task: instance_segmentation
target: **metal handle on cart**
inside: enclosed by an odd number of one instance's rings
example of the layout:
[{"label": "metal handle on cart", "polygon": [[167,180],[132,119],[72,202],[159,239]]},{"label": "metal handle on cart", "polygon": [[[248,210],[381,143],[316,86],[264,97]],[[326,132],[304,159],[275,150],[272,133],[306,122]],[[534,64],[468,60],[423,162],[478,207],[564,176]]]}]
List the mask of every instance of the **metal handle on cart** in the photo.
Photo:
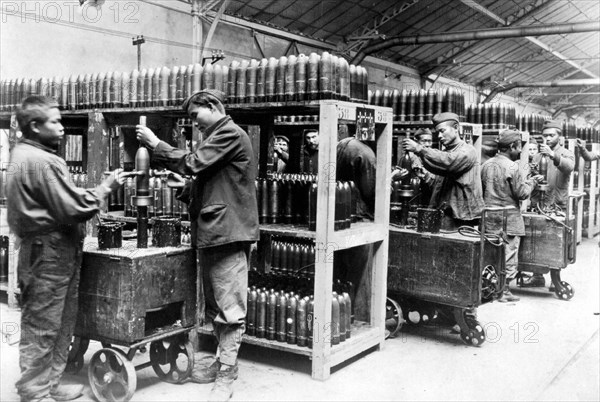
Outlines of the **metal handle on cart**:
[{"label": "metal handle on cart", "polygon": [[[579,204],[584,195],[584,192],[574,192],[569,194],[569,199],[573,199],[575,200],[574,211],[575,211],[574,218],[575,226],[575,230],[571,229],[568,233],[569,239],[570,240],[565,242],[566,251],[565,255],[567,255],[568,262],[572,264],[576,262],[577,238],[577,230],[579,211]],[[566,222],[569,222],[570,218],[570,214],[571,204],[570,200],[567,204],[566,218]]]}]

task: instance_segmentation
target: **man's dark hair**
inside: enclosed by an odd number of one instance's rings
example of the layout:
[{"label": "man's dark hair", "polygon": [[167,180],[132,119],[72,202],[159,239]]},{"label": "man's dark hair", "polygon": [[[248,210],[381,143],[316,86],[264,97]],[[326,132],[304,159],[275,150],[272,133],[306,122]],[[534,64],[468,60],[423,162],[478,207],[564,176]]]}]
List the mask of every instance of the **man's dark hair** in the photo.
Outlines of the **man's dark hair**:
[{"label": "man's dark hair", "polygon": [[223,113],[225,113],[224,102],[224,96],[223,92],[216,90],[202,90],[190,96],[186,99],[182,105],[183,111],[187,113],[188,109],[190,105],[205,106],[205,107],[210,104],[218,110]]},{"label": "man's dark hair", "polygon": [[48,120],[48,110],[54,108],[58,108],[58,103],[53,98],[37,95],[32,95],[23,100],[23,101],[17,112],[16,116],[18,124],[23,134],[24,138],[31,138],[33,135],[30,125],[31,122],[36,122],[42,124]]}]

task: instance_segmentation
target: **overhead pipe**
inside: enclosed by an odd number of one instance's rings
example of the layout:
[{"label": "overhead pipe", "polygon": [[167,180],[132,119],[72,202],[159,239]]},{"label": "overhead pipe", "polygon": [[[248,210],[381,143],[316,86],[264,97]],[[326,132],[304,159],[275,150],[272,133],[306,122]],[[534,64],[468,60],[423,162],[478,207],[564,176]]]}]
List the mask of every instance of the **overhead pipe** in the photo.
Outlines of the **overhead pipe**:
[{"label": "overhead pipe", "polygon": [[506,92],[518,87],[562,87],[587,86],[600,85],[600,78],[590,78],[586,79],[577,79],[567,80],[551,81],[529,82],[513,82],[493,89],[483,102],[484,103],[488,102],[492,99],[499,93]]},{"label": "overhead pipe", "polygon": [[563,105],[558,107],[553,114],[553,119],[557,117],[560,113],[565,111],[567,110],[578,109],[582,108],[589,109],[600,108],[600,105],[596,104],[582,104],[580,105]]},{"label": "overhead pipe", "polygon": [[373,41],[364,48],[357,52],[351,62],[353,64],[360,64],[366,56],[382,50],[397,46],[440,43],[493,39],[498,39],[518,37],[538,36],[562,34],[586,32],[596,31],[600,31],[600,21],[596,22],[588,22],[557,24],[520,27],[510,27],[479,30],[464,31],[437,33],[425,35],[405,36],[392,37]]}]

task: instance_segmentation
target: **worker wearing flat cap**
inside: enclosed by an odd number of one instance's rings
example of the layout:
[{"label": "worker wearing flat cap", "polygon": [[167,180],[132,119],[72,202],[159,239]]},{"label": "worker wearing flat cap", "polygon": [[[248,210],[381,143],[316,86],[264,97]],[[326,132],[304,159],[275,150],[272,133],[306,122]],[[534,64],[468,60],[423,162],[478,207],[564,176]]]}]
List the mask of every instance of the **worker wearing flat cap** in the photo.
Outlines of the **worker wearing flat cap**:
[{"label": "worker wearing flat cap", "polygon": [[[521,133],[515,130],[503,130],[499,135],[497,140],[498,148],[498,153],[483,164],[481,172],[483,196],[486,207],[512,207],[507,213],[506,235],[509,244],[505,244],[505,259],[506,283],[502,294],[498,301],[503,302],[512,302],[520,300],[510,292],[509,284],[516,277],[518,270],[518,254],[521,236],[525,236],[525,226],[520,211],[520,202],[528,199],[536,184],[544,178],[540,175],[527,178],[527,171],[520,168],[518,161],[522,152]],[[499,234],[502,229],[503,217],[501,213],[490,213],[486,219],[485,232]]]},{"label": "worker wearing flat cap", "polygon": [[259,239],[258,214],[255,184],[256,174],[256,164],[249,136],[225,114],[222,92],[214,90],[202,90],[186,99],[182,107],[203,135],[203,140],[194,152],[178,149],[158,139],[152,131],[145,126],[137,125],[137,139],[153,150],[152,164],[164,167],[179,174],[192,176],[189,211],[192,228],[192,245],[198,248],[198,320],[201,325],[206,318],[212,323],[218,344],[216,360],[209,367],[195,367],[192,373],[192,381],[200,383],[214,383],[209,400],[229,400],[233,392],[232,385],[238,374],[237,357],[245,327],[247,306],[248,262],[251,244]]},{"label": "worker wearing flat cap", "polygon": [[430,208],[438,208],[445,204],[444,215],[442,222],[442,228],[448,230],[456,229],[461,225],[473,226],[478,224],[484,204],[482,195],[480,173],[476,149],[459,138],[459,117],[453,113],[441,113],[435,115],[432,119],[440,140],[444,147],[444,151],[431,148],[427,148],[410,139],[403,140],[404,150],[414,152],[420,159],[425,169],[436,175],[432,188],[432,196],[429,204]]},{"label": "worker wearing flat cap", "polygon": [[[568,188],[570,177],[575,165],[575,160],[573,152],[560,145],[560,141],[562,134],[562,121],[550,120],[543,123],[542,133],[545,143],[539,144],[539,149],[540,153],[534,157],[533,163],[538,165],[542,157],[546,156],[549,158],[547,178],[548,186],[544,199],[545,205],[551,205],[555,204],[561,208],[565,209],[568,199]],[[538,193],[531,197],[534,206],[541,201]]]},{"label": "worker wearing flat cap", "polygon": [[284,173],[289,159],[289,141],[288,137],[280,135],[275,137],[274,146],[273,145],[274,153],[275,167],[276,173]]},{"label": "worker wearing flat cap", "polygon": [[[563,127],[562,122],[554,120],[549,120],[543,123],[542,134],[545,141],[539,145],[540,153],[534,157],[533,164],[538,165],[543,157],[549,157],[546,181],[549,184],[544,197],[544,205],[540,207],[557,206],[565,210],[568,200],[568,187],[571,173],[574,169],[575,163],[574,153],[560,145],[560,141]],[[545,280],[542,274],[534,273],[533,275],[521,281],[521,287],[541,287],[545,286]],[[532,193],[531,200],[531,204],[535,207],[542,201],[540,192],[536,190]]]}]

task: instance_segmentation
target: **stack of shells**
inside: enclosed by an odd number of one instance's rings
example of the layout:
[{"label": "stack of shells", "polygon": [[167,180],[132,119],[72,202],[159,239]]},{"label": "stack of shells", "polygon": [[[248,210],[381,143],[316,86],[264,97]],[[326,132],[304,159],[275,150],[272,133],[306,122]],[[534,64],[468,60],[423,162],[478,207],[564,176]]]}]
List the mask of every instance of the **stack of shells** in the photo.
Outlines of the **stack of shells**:
[{"label": "stack of shells", "polygon": [[[149,177],[149,191],[153,198],[152,204],[148,206],[148,217],[161,216],[171,216],[178,217],[184,221],[189,221],[188,207],[186,203],[178,200],[175,196],[177,189],[172,188],[167,186],[166,177],[157,177]],[[136,206],[132,204],[132,199],[136,194],[136,188],[135,179],[130,177],[126,179],[124,185],[118,190],[109,194],[109,211],[123,210],[126,217],[137,217],[137,210]]]},{"label": "stack of shells", "polygon": [[454,88],[448,88],[436,90],[396,90],[383,90],[369,91],[369,104],[386,107],[392,107],[395,121],[407,122],[420,121],[430,121],[435,114],[446,112],[456,113],[459,117],[460,121],[465,121],[465,97],[464,93]]},{"label": "stack of shells", "polygon": [[480,103],[478,104],[471,104],[467,109],[467,116],[466,121],[470,123],[481,124],[483,129],[501,130],[510,127],[508,126],[517,127],[517,116],[515,107],[513,105],[502,103]]},{"label": "stack of shells", "polygon": [[54,97],[62,110],[72,110],[102,108],[126,108],[179,106],[190,95],[203,89],[215,89],[224,92],[226,101],[231,104],[274,102],[305,101],[324,99],[335,99],[363,103],[367,101],[368,77],[366,68],[349,64],[344,58],[325,52],[321,54],[313,53],[307,56],[303,54],[258,60],[232,61],[229,66],[214,64],[151,68],[139,71],[84,74],[76,76],[33,79],[18,78],[0,81],[0,111],[14,111],[23,99],[32,94]]},{"label": "stack of shells", "polygon": [[[314,300],[312,282],[307,280],[302,280],[292,275],[283,275],[279,273],[260,274],[252,270],[249,275],[251,285],[248,289],[246,322],[247,328],[246,335],[299,346],[313,348],[313,338],[319,340],[319,333],[313,328],[314,306]],[[336,345],[347,340],[351,337],[352,315],[352,303],[349,290],[351,283],[344,284],[336,283],[332,293],[331,320],[324,329],[330,337],[331,344]]]},{"label": "stack of shells", "polygon": [[[259,215],[259,223],[264,224],[308,224],[310,230],[316,230],[317,188],[316,175],[298,174],[273,174],[266,178],[257,178],[256,185]],[[353,181],[345,182],[339,180],[336,184],[335,197],[335,213],[334,230],[340,230],[349,228],[352,221],[356,222],[356,197],[352,197],[355,190],[355,185]]]}]

